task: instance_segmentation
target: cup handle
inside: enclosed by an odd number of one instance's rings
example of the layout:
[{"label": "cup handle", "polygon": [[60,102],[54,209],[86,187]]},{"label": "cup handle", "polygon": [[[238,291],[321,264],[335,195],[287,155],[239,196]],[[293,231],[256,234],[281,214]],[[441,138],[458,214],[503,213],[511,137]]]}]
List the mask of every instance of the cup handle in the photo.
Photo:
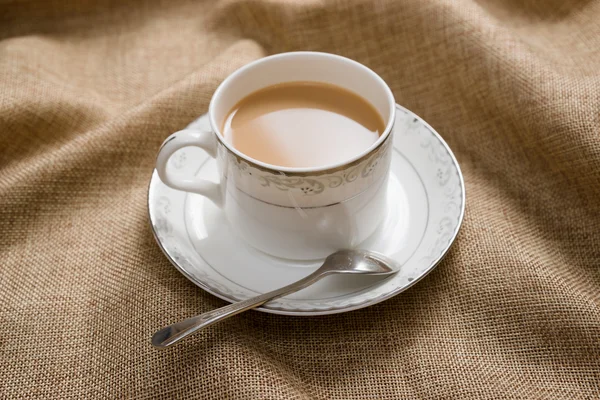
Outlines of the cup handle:
[{"label": "cup handle", "polygon": [[171,156],[178,150],[185,147],[193,146],[201,148],[212,157],[215,158],[217,153],[216,142],[212,132],[189,129],[185,129],[172,134],[162,144],[157,157],[156,164],[156,169],[161,180],[164,184],[174,189],[199,194],[207,198],[219,207],[222,207],[223,201],[220,184],[216,183],[200,178],[186,178],[169,176],[167,172],[167,164]]}]

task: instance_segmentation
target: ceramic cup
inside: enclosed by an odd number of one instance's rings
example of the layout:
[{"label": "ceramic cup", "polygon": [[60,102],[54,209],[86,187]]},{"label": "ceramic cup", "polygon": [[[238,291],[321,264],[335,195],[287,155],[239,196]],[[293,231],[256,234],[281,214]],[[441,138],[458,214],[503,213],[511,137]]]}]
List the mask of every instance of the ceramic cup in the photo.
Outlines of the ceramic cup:
[{"label": "ceramic cup", "polygon": [[[352,248],[357,246],[373,233],[386,213],[387,183],[391,158],[393,125],[395,118],[395,100],[389,87],[376,73],[359,63],[337,55],[314,52],[290,52],[263,58],[241,68],[224,80],[213,95],[208,112],[212,131],[184,130],[174,133],[164,141],[157,158],[156,168],[161,181],[171,188],[201,195],[209,199],[223,210],[234,231],[252,246],[273,256],[297,260],[311,260],[323,258],[341,248]],[[237,102],[259,89],[279,83],[296,81],[324,82],[340,86],[361,96],[376,108],[386,123],[385,130],[378,140],[358,155],[341,163],[325,165],[314,168],[290,168],[267,164],[243,154],[225,140],[221,128],[227,115]],[[182,179],[168,174],[167,165],[170,157],[178,150],[188,146],[200,147],[216,160],[221,183],[215,183],[199,178]]]}]

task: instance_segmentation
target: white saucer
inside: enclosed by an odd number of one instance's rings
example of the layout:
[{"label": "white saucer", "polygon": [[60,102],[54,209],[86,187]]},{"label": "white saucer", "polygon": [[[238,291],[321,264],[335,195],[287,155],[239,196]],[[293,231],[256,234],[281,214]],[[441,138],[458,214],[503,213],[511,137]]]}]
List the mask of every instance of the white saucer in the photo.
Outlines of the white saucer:
[{"label": "white saucer", "polygon": [[[369,306],[387,299],[409,288],[433,269],[444,256],[455,239],[463,219],[465,204],[464,182],[459,166],[450,149],[437,132],[418,116],[401,106],[397,106],[393,153],[388,201],[388,217],[376,233],[359,247],[381,252],[399,261],[403,266],[400,272],[387,279],[364,276],[329,276],[312,286],[294,294],[270,302],[257,310],[273,313],[291,315],[314,315],[340,313]],[[306,276],[321,264],[313,262],[299,262],[275,258],[254,249],[235,236],[221,211],[203,197],[170,189],[162,183],[155,170],[150,183],[148,202],[149,214],[156,240],[170,261],[192,282],[212,294],[230,302],[240,301],[283,286]],[[195,175],[217,181],[216,162],[198,148],[185,148],[173,156],[169,167],[174,174]],[[208,117],[204,115],[188,126],[209,129]]]}]

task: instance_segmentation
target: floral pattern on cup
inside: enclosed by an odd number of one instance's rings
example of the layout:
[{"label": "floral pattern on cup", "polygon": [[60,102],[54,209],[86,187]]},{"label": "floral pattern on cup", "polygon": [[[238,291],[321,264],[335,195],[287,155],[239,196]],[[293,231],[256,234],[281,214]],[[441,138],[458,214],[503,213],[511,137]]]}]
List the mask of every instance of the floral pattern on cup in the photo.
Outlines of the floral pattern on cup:
[{"label": "floral pattern on cup", "polygon": [[[355,188],[357,184],[363,191],[384,176],[387,172],[391,158],[392,140],[390,136],[381,146],[365,157],[356,161],[353,165],[324,172],[317,174],[289,174],[272,172],[255,165],[249,163],[227,150],[223,145],[219,144],[219,162],[227,163],[229,174],[236,174],[237,188],[254,197],[268,201],[273,202],[273,198],[280,198],[286,203],[288,194],[282,198],[276,192],[287,192],[300,197],[316,197],[323,193],[327,193],[330,202],[332,202],[330,195],[334,195],[333,201],[343,201],[344,186],[351,185]],[[265,189],[272,189],[271,193],[265,194]],[[339,192],[340,196],[335,196],[334,190]],[[324,205],[317,202],[313,205]]]}]

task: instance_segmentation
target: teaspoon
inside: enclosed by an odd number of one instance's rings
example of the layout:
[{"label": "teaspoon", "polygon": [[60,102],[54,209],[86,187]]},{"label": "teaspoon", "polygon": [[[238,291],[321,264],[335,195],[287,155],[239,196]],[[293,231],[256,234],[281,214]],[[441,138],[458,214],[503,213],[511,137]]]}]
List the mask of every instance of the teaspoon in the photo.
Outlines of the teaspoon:
[{"label": "teaspoon", "polygon": [[275,298],[295,292],[312,284],[326,276],[334,274],[349,274],[390,275],[395,273],[400,269],[400,265],[387,257],[375,252],[364,250],[340,250],[327,257],[321,267],[306,277],[296,282],[276,290],[193,317],[184,320],[163,328],[155,333],[152,338],[152,345],[158,348],[165,348],[177,342],[187,336],[210,325],[242,312],[258,307]]}]

